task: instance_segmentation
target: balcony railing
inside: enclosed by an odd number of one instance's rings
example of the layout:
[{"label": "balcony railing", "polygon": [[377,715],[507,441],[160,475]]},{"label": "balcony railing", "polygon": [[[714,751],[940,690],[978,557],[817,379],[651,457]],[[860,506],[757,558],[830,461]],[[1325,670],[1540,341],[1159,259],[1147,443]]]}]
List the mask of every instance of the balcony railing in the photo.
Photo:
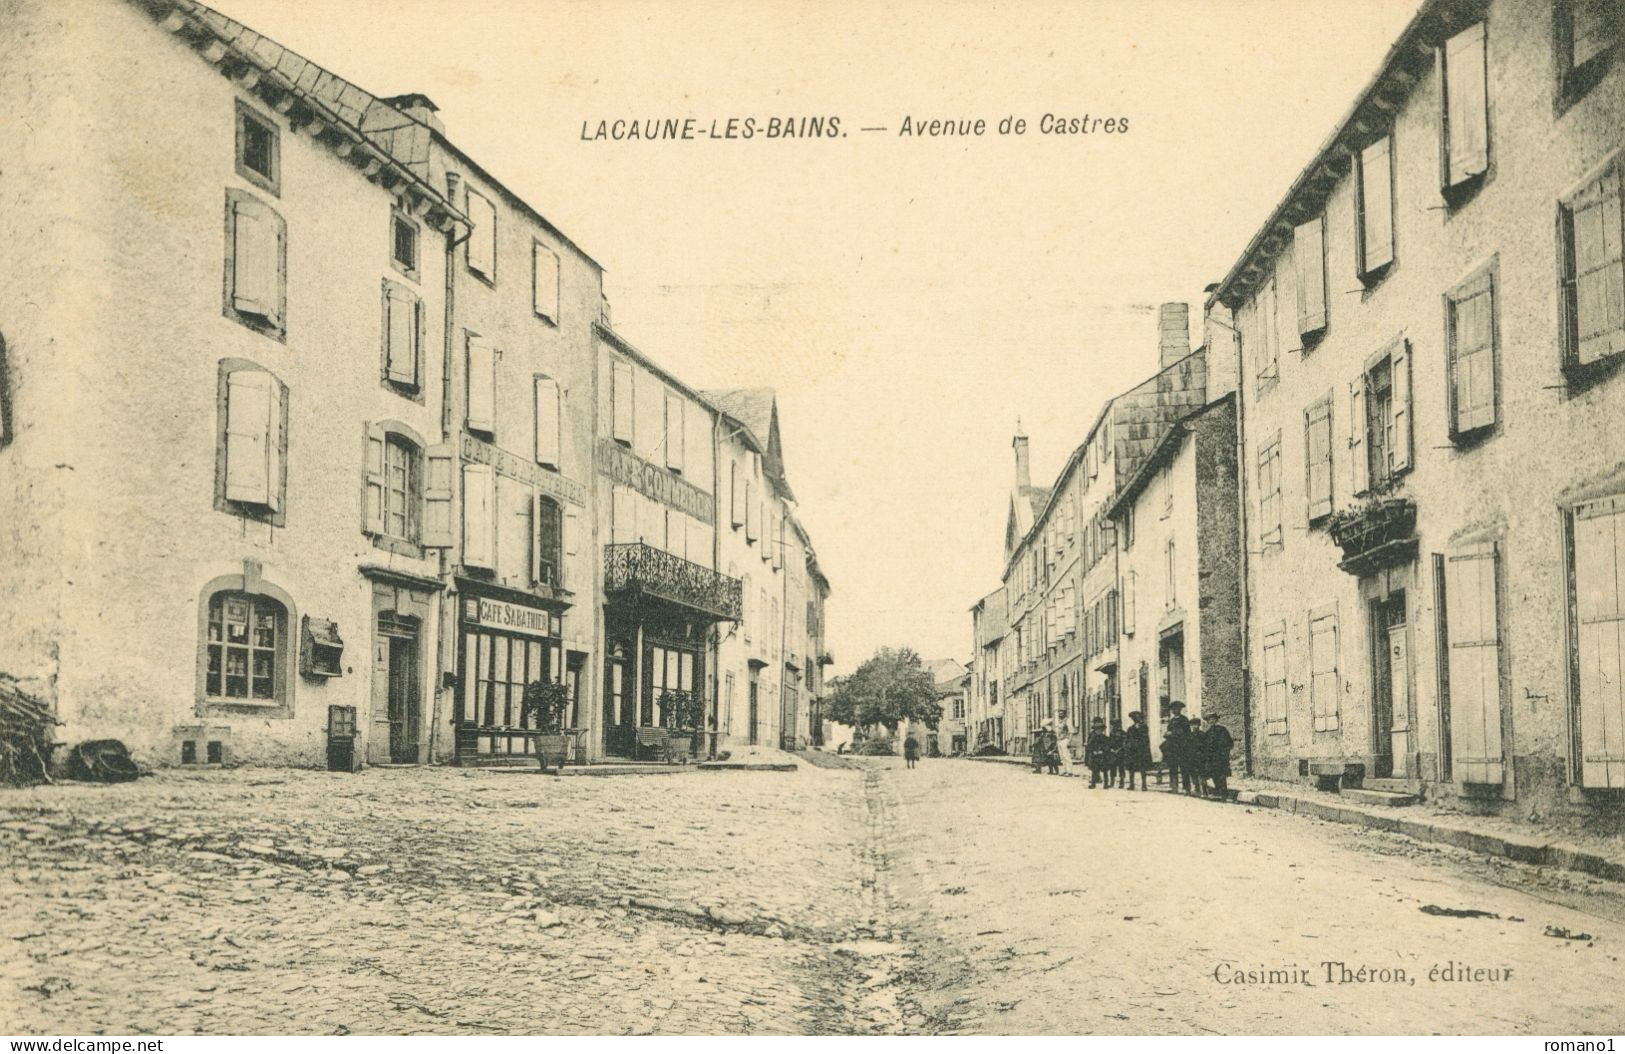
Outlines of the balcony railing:
[{"label": "balcony railing", "polygon": [[742,617],[742,585],[740,581],[646,544],[613,544],[605,546],[605,573],[604,586],[606,593],[632,593],[648,596],[723,620],[740,621]]},{"label": "balcony railing", "polygon": [[1334,513],[1327,521],[1327,532],[1343,552],[1345,558],[1337,565],[1347,573],[1364,577],[1386,568],[1408,563],[1418,552],[1418,540],[1415,535],[1416,505],[1411,499],[1396,497],[1378,497],[1353,508]]}]

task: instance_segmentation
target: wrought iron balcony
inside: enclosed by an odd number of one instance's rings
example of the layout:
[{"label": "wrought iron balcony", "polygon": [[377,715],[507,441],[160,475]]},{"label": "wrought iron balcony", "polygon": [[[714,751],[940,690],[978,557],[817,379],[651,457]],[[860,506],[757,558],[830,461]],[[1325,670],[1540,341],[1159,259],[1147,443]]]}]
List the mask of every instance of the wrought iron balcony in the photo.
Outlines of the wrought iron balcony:
[{"label": "wrought iron balcony", "polygon": [[605,547],[605,591],[610,594],[625,593],[648,596],[722,620],[740,621],[742,617],[742,585],[740,581],[646,544],[612,544]]}]

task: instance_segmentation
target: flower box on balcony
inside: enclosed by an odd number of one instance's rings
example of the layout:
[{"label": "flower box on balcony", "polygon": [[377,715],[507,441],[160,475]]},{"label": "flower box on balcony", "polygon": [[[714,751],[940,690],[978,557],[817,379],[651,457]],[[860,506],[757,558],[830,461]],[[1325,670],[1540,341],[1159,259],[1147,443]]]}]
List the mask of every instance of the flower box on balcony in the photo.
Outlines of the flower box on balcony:
[{"label": "flower box on balcony", "polygon": [[1327,532],[1344,553],[1339,567],[1352,574],[1364,575],[1408,561],[1418,549],[1415,537],[1416,507],[1412,499],[1377,497],[1357,506],[1331,514],[1326,523]]}]

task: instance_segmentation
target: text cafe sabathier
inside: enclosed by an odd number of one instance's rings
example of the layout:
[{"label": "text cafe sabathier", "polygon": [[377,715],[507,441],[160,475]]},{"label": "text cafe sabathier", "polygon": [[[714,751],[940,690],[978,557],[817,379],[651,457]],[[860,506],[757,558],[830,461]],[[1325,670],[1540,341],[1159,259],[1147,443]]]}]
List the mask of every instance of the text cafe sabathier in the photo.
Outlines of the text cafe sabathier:
[{"label": "text cafe sabathier", "polygon": [[534,753],[530,740],[537,734],[536,723],[523,714],[522,701],[526,684],[538,680],[564,680],[570,692],[571,706],[566,716],[566,728],[578,728],[580,689],[586,654],[564,648],[562,614],[521,602],[521,597],[463,581],[459,612],[458,703],[456,750],[459,759]]}]

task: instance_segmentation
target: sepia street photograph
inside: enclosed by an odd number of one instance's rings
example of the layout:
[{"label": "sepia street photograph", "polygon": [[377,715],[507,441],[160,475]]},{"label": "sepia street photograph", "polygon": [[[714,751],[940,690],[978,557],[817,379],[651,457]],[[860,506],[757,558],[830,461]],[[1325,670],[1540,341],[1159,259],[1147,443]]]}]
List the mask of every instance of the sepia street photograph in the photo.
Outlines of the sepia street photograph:
[{"label": "sepia street photograph", "polygon": [[1613,1052],[1625,1022],[1625,0],[0,0],[0,1027],[8,1054],[164,1054],[294,1035],[329,1046],[407,1037],[441,1051],[517,1037],[1107,1037],[1249,1049],[1289,1037],[1417,1036],[1491,1051]]}]

